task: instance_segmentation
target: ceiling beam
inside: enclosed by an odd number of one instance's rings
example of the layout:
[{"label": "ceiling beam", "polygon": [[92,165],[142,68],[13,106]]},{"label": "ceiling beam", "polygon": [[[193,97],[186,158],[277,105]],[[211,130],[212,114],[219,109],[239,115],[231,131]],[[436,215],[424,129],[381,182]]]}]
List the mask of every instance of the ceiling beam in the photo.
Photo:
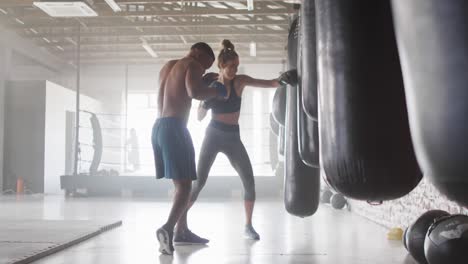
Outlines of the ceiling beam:
[{"label": "ceiling beam", "polygon": [[[94,22],[86,23],[87,28],[140,28],[161,28],[184,27],[215,27],[248,26],[288,26],[289,24],[288,19],[280,20],[274,20],[270,19],[258,21],[253,19],[249,21],[243,20],[210,19],[203,19],[202,21],[168,22],[132,22],[128,21],[119,23],[110,23]],[[25,25],[21,25],[16,22],[9,23],[9,27],[15,29],[26,29],[30,28],[39,29],[72,28],[76,28],[78,23],[73,21],[44,22],[38,22],[34,23],[30,21]]]},{"label": "ceiling beam", "polygon": [[[36,0],[1,0],[0,3],[0,7],[23,7],[32,6],[34,1],[38,1]],[[125,4],[150,4],[161,3],[170,2],[170,0],[117,0],[115,1],[119,4],[127,5]],[[219,0],[184,0],[183,2],[185,3],[196,2],[219,2]],[[257,2],[282,2],[284,1],[272,0],[254,0]],[[230,0],[226,2],[246,2],[246,0]],[[181,2],[180,0],[176,2]]]},{"label": "ceiling beam", "polygon": [[[82,48],[91,47],[114,47],[137,46],[141,46],[141,40],[128,40],[106,41],[94,41],[82,40],[80,44]],[[248,45],[251,41],[257,42],[257,45],[265,44],[270,45],[286,45],[286,36],[279,38],[272,39],[270,38],[264,38],[256,36],[240,36],[240,38],[236,38],[234,41],[233,39],[234,45],[243,44]],[[171,40],[149,41],[148,40],[148,44],[152,46],[160,46],[183,45],[190,47],[194,43],[201,41],[205,41],[205,42],[213,47],[219,47],[222,40],[222,38],[217,40],[213,39],[200,39],[192,40],[185,45],[182,40],[178,41]],[[69,41],[62,41],[50,43],[46,43],[45,41],[40,41],[36,45],[44,47],[51,46],[51,45],[65,47],[74,46],[76,45]]]},{"label": "ceiling beam", "polygon": [[[265,8],[260,9],[258,8],[251,11],[240,9],[224,9],[218,8],[196,7],[188,7],[181,11],[177,10],[158,10],[136,11],[125,11],[116,13],[111,10],[96,10],[100,19],[106,18],[127,17],[169,17],[192,16],[205,16],[226,15],[224,16],[233,15],[285,15],[297,13],[297,10],[290,8],[273,9]],[[21,19],[32,19],[51,18],[45,13],[38,9],[33,9],[29,10],[25,10],[19,14],[14,15]]]},{"label": "ceiling beam", "polygon": [[[279,30],[266,29],[262,30],[257,30],[235,29],[231,28],[230,30],[187,30],[181,31],[169,30],[163,31],[159,30],[150,32],[149,30],[141,32],[140,31],[126,32],[119,31],[95,32],[83,32],[80,34],[81,38],[91,38],[114,37],[156,37],[179,36],[223,36],[232,39],[232,36],[240,36],[244,35],[249,36],[258,35],[267,36],[286,36],[287,32],[286,28]],[[37,34],[28,36],[26,37],[35,38],[56,38],[75,37],[76,33],[72,31],[68,32]]]}]

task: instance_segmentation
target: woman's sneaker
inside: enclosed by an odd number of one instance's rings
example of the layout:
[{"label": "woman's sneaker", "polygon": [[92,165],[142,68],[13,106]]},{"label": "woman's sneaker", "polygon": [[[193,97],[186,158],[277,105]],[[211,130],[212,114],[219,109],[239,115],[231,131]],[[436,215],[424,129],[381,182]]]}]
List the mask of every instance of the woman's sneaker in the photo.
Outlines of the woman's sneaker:
[{"label": "woman's sneaker", "polygon": [[200,237],[189,230],[186,230],[182,232],[176,232],[175,236],[174,237],[174,244],[177,245],[188,245],[203,244],[207,244],[210,240]]},{"label": "woman's sneaker", "polygon": [[163,226],[156,231],[156,235],[158,240],[160,244],[160,246],[159,250],[162,254],[171,255],[173,254],[174,249],[172,239],[173,241],[173,233],[174,232],[166,230]]},{"label": "woman's sneaker", "polygon": [[259,240],[260,238],[259,234],[255,231],[252,225],[246,225],[244,234],[247,239],[255,240]]}]

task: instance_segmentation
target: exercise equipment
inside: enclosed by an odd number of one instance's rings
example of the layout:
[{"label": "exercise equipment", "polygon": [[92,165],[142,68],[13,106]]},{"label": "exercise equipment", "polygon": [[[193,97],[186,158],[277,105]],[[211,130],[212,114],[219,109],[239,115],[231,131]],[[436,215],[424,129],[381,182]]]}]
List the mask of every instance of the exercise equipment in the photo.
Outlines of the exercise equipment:
[{"label": "exercise equipment", "polygon": [[[316,90],[316,78],[314,84],[301,81],[298,82],[297,93],[297,114],[298,136],[298,148],[299,154],[303,162],[308,166],[318,168],[320,167],[319,152],[319,142],[318,125],[317,121],[310,118],[306,113],[303,107],[303,96],[310,92],[305,90],[311,89]],[[307,58],[302,58],[301,49],[299,46],[297,57],[298,61],[297,65],[298,69],[298,73],[304,72],[303,64],[300,62]],[[302,78],[308,78],[308,74],[304,74]],[[299,21],[303,21],[303,17],[299,17]],[[299,27],[303,24],[299,23]],[[309,87],[304,87],[305,84]],[[315,56],[313,60],[315,63]],[[298,79],[301,79],[300,75]]]},{"label": "exercise equipment", "polygon": [[270,129],[277,137],[279,134],[279,126],[280,126],[276,121],[274,118],[272,113],[270,113],[269,124],[270,122]]},{"label": "exercise equipment", "polygon": [[319,141],[318,126],[318,122],[313,120],[306,115],[302,106],[302,90],[299,85],[297,92],[297,108],[298,142],[298,150],[300,157],[305,164],[311,167],[320,168],[319,151]]},{"label": "exercise equipment", "polygon": [[425,256],[429,264],[463,264],[468,263],[468,216],[464,215],[454,215],[438,218],[434,224],[432,224],[427,233],[424,245]]},{"label": "exercise equipment", "polygon": [[345,197],[341,194],[340,193],[336,193],[332,195],[330,201],[331,206],[335,209],[342,209],[346,206],[347,202]]},{"label": "exercise equipment", "polygon": [[[285,139],[285,154],[284,201],[286,210],[291,214],[302,217],[309,216],[315,213],[318,207],[320,191],[320,169],[309,167],[301,160],[298,150],[297,111],[297,87],[288,87],[287,92]],[[290,39],[292,35],[297,37],[297,17],[293,22],[290,31]],[[292,50],[296,51],[295,46],[288,46],[288,54]],[[294,43],[291,39],[288,44]],[[297,54],[297,52],[292,52],[292,54]],[[289,59],[294,60],[294,58]],[[295,64],[290,64],[290,66]]]},{"label": "exercise equipment", "polygon": [[270,146],[269,150],[270,158],[270,164],[272,171],[276,170],[278,163],[278,150],[277,152],[278,144],[278,136],[273,133],[273,131],[270,131],[269,136],[269,142]]},{"label": "exercise equipment", "polygon": [[278,123],[283,126],[285,125],[286,102],[286,86],[281,86],[276,89],[273,99],[272,108],[273,117],[277,122]]},{"label": "exercise equipment", "polygon": [[403,234],[402,241],[403,244],[406,250],[407,249],[408,251],[407,242],[407,236],[409,227],[405,229]]},{"label": "exercise equipment", "polygon": [[415,221],[412,225],[408,227],[406,241],[407,248],[412,257],[420,263],[427,263],[424,253],[424,241],[426,237],[426,234],[429,228],[434,222],[438,218],[450,215],[448,212],[440,210],[431,210],[426,212],[419,217]]},{"label": "exercise equipment", "polygon": [[297,59],[299,83],[301,84],[302,96],[300,105],[304,110],[308,117],[317,121],[318,117],[317,79],[316,41],[315,18],[315,0],[303,0],[300,10],[300,16],[299,23],[300,25],[298,50],[299,54]]},{"label": "exercise equipment", "polygon": [[350,198],[372,202],[395,199],[404,196],[417,186],[422,176],[415,157],[410,135],[405,100],[403,82],[394,34],[391,10],[389,1],[364,0],[360,1],[316,0],[317,42],[317,54],[319,79],[319,116],[321,167],[325,170],[328,182],[332,188]]},{"label": "exercise equipment", "polygon": [[450,199],[455,201],[468,207],[468,175],[466,171],[466,166],[468,159],[467,137],[468,133],[468,90],[466,86],[468,82],[468,32],[466,28],[468,21],[468,2],[463,0],[440,1],[434,0],[393,0],[393,7],[396,31],[404,75],[409,117],[414,146],[421,168],[436,188]]},{"label": "exercise equipment", "polygon": [[284,126],[280,126],[279,130],[278,141],[278,154],[282,156],[284,156],[285,152],[285,128]]},{"label": "exercise equipment", "polygon": [[320,199],[321,202],[324,203],[330,203],[331,198],[333,194],[333,192],[329,189],[325,189],[322,193]]}]

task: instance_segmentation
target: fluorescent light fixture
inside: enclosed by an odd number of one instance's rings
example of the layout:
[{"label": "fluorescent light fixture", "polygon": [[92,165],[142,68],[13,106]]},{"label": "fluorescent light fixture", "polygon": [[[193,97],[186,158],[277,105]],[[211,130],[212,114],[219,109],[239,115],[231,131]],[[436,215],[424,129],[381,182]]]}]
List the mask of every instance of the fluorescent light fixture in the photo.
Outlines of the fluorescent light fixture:
[{"label": "fluorescent light fixture", "polygon": [[113,10],[115,12],[121,12],[122,10],[119,5],[114,1],[116,0],[104,0]]},{"label": "fluorescent light fixture", "polygon": [[188,44],[188,43],[184,37],[185,36],[180,35],[180,37],[184,44]]},{"label": "fluorescent light fixture", "polygon": [[142,46],[153,58],[157,58],[158,56],[151,46],[145,41],[143,41]]},{"label": "fluorescent light fixture", "polygon": [[253,1],[255,0],[247,0],[247,10],[249,11],[253,11],[254,9],[254,3]]},{"label": "fluorescent light fixture", "polygon": [[250,48],[250,56],[252,57],[256,57],[256,42],[252,41],[249,46]]},{"label": "fluorescent light fixture", "polygon": [[9,13],[3,9],[0,8],[0,12],[6,15]]},{"label": "fluorescent light fixture", "polygon": [[34,33],[34,34],[38,34],[38,31],[34,30],[36,29],[30,28],[30,31]]},{"label": "fluorescent light fixture", "polygon": [[72,40],[74,39],[70,37],[66,37],[66,41],[67,40],[74,45],[77,46],[77,45],[76,41]]},{"label": "fluorescent light fixture", "polygon": [[44,37],[43,36],[43,40],[47,42],[47,43],[51,43],[52,42],[48,39]]},{"label": "fluorescent light fixture", "polygon": [[95,11],[82,0],[81,1],[77,0],[71,2],[69,1],[58,2],[52,0],[46,1],[36,1],[32,4],[42,10],[50,16],[53,17],[94,17],[99,15]]},{"label": "fluorescent light fixture", "polygon": [[58,45],[56,46],[59,50],[64,51],[63,47],[62,47]]},{"label": "fluorescent light fixture", "polygon": [[21,20],[17,18],[16,17],[15,21],[20,24],[24,25],[25,23]]}]

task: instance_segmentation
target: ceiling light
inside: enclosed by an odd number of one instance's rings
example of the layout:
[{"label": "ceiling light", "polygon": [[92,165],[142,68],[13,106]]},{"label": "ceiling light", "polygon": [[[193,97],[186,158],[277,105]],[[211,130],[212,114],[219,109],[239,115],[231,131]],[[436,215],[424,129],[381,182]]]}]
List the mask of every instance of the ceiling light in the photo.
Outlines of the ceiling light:
[{"label": "ceiling light", "polygon": [[31,28],[30,27],[30,31],[34,33],[34,34],[38,34],[38,33],[35,29]]},{"label": "ceiling light", "polygon": [[63,47],[62,47],[58,45],[56,46],[59,50],[64,51]]},{"label": "ceiling light", "polygon": [[142,46],[153,58],[157,58],[158,56],[151,46],[145,41],[143,41]]},{"label": "ceiling light", "polygon": [[0,8],[0,12],[6,15],[9,13],[3,9]]},{"label": "ceiling light", "polygon": [[43,36],[43,40],[47,42],[47,43],[51,43],[52,42],[48,39],[44,37]]},{"label": "ceiling light", "polygon": [[249,11],[253,11],[254,9],[254,4],[253,0],[247,0],[247,10]]},{"label": "ceiling light", "polygon": [[250,56],[252,57],[256,57],[256,42],[252,41],[249,46],[250,48]]},{"label": "ceiling light", "polygon": [[16,17],[15,21],[20,24],[24,25],[25,23],[19,19],[17,18]]},{"label": "ceiling light", "polygon": [[114,1],[116,0],[104,0],[113,10],[115,12],[121,12],[122,10],[119,5]]},{"label": "ceiling light", "polygon": [[67,40],[74,45],[77,46],[77,44],[71,37],[67,37],[66,40]]},{"label": "ceiling light", "polygon": [[35,6],[42,10],[50,16],[53,17],[93,17],[99,15],[88,5],[83,0],[67,1],[59,2],[51,0],[42,0],[33,2],[34,6]]},{"label": "ceiling light", "polygon": [[184,44],[188,44],[185,38],[183,37],[185,36],[180,35],[180,37]]}]

